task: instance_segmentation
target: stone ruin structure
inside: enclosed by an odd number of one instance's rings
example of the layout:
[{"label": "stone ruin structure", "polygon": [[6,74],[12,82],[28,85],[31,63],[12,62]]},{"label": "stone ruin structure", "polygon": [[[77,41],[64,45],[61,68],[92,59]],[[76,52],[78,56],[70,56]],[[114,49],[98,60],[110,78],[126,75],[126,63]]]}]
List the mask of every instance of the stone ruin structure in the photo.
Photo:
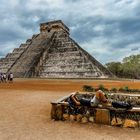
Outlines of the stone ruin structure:
[{"label": "stone ruin structure", "polygon": [[114,76],[100,63],[87,52],[78,45],[69,35],[69,28],[60,20],[56,20],[58,21],[53,21],[45,23],[40,24],[40,33],[32,36],[32,38],[27,40],[26,43],[21,44],[19,48],[14,49],[12,53],[8,53],[5,58],[1,58],[0,61],[0,72],[5,73],[11,72],[13,73],[15,77],[32,77],[55,78],[95,78],[97,77],[102,78],[106,78]]},{"label": "stone ruin structure", "polygon": [[[133,107],[132,109],[128,109],[109,107],[100,105],[97,107],[93,107],[81,106],[70,107],[70,105],[67,105],[63,102],[67,102],[69,97],[73,94],[73,93],[69,95],[68,95],[57,100],[51,102],[52,106],[51,111],[51,119],[65,121],[69,121],[73,122],[76,121],[82,123],[86,123],[88,122],[92,123],[96,123],[108,125],[124,127],[135,128],[140,128],[140,95],[128,94],[130,95],[120,94],[116,94],[118,95],[111,93],[112,94],[108,94],[108,99],[116,101],[118,100],[121,101],[129,101],[132,105],[133,103]],[[94,93],[80,93],[80,96],[85,98],[90,99],[96,94]],[[78,95],[77,98],[79,98]]]}]

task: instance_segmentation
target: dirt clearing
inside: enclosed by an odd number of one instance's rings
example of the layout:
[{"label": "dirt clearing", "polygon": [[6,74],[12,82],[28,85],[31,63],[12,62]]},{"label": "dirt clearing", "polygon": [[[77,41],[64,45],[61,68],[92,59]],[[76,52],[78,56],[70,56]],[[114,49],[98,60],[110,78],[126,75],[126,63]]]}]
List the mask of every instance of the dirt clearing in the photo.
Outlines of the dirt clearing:
[{"label": "dirt clearing", "polygon": [[[25,79],[18,79],[12,84],[0,84],[0,140],[73,140],[116,140],[121,140],[119,139],[128,140],[140,140],[140,130],[136,129],[127,129],[108,126],[94,124],[88,123],[90,124],[81,124],[74,122],[70,122],[54,121],[50,119],[50,111],[51,107],[50,102],[51,101],[58,98],[68,94],[73,91],[81,89],[82,85],[91,85],[95,86],[99,84],[103,84],[104,83],[106,87],[111,87],[112,83],[115,87],[121,86],[119,81],[103,81],[83,80],[85,81],[77,80],[43,80],[29,79],[31,80]],[[131,86],[135,88],[140,86],[140,81],[125,81],[121,83],[121,85],[128,85],[131,89]]]}]

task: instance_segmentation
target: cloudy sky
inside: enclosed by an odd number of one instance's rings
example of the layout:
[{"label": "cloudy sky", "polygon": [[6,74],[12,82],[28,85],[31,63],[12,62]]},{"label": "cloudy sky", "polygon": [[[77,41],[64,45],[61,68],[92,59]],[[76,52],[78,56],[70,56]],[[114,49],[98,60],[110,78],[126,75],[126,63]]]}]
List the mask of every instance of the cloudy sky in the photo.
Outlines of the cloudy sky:
[{"label": "cloudy sky", "polygon": [[4,57],[7,53],[12,51],[14,47],[19,47],[20,44],[23,43],[34,34],[39,33],[39,23],[46,22],[52,20],[56,20],[60,19],[70,28],[71,36],[80,46],[86,50],[93,56],[98,60],[104,64],[108,62],[115,61],[121,61],[123,58],[132,54],[136,54],[140,53],[140,0],[7,0],[0,0],[0,57]]}]

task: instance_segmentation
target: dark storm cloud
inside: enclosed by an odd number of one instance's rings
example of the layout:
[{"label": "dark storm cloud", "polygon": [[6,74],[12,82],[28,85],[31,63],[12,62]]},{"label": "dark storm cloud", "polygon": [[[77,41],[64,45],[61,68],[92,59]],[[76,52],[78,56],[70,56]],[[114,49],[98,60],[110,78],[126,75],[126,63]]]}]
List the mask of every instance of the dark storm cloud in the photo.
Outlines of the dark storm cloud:
[{"label": "dark storm cloud", "polygon": [[0,57],[2,57],[6,54],[4,52],[0,51]]},{"label": "dark storm cloud", "polygon": [[72,34],[73,37],[76,38],[79,43],[80,43],[91,40],[92,39],[97,36],[100,36],[100,32],[94,32],[93,29],[95,25],[100,24],[100,22],[101,22],[99,18],[97,17],[91,18],[93,17],[89,17],[87,18],[86,18],[83,20],[77,22],[76,25],[74,23],[71,23],[76,26],[74,26],[70,27],[73,29],[71,34]]},{"label": "dark storm cloud", "polygon": [[104,63],[112,60],[120,60],[124,57],[130,54],[135,53],[140,53],[139,50],[132,52],[133,48],[139,48],[140,44],[140,20],[139,16],[140,12],[140,4],[139,0],[98,0],[100,1],[92,0],[68,0],[70,1],[64,0],[8,0],[10,1],[1,0],[0,11],[1,26],[0,27],[0,51],[4,46],[4,50],[0,52],[0,57],[4,55],[9,52],[13,48],[25,41],[33,35],[39,32],[39,24],[50,20],[54,20],[61,19],[70,29],[71,35],[80,45],[94,56],[99,60]]},{"label": "dark storm cloud", "polygon": [[[79,26],[73,31],[72,32],[73,36],[77,37],[77,35],[80,42],[81,42],[85,40],[89,40],[97,36],[104,36],[104,37],[109,39],[113,37],[120,38],[120,43],[117,44],[121,45],[119,44],[123,43],[122,45],[139,41],[140,39],[139,34],[140,36],[140,19],[133,19],[119,20],[115,20],[105,19],[101,17],[94,17],[94,19],[90,18],[87,18],[86,21],[80,22],[81,23],[77,25]],[[92,30],[96,25],[104,26],[104,27],[103,31],[96,31]],[[125,39],[124,40],[124,42],[122,42],[121,38]],[[79,32],[81,34],[78,36]],[[115,45],[115,42],[114,43]]]},{"label": "dark storm cloud", "polygon": [[0,35],[1,33],[0,38],[0,44],[5,42],[9,42],[12,41],[16,39],[24,38],[25,36],[22,34],[16,32],[16,30],[11,30],[13,29],[9,30],[9,28],[7,29],[1,29],[0,27]]}]

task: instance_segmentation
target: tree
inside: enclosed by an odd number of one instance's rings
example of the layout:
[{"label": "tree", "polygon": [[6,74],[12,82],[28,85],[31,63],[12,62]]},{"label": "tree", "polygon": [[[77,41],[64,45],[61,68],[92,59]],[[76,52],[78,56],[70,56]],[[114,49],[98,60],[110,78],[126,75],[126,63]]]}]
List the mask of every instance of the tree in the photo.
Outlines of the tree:
[{"label": "tree", "polygon": [[122,66],[121,62],[109,62],[111,63],[107,63],[105,66],[115,75],[119,77],[121,76],[122,72]]},{"label": "tree", "polygon": [[123,63],[119,62],[115,62],[107,63],[105,66],[115,75],[119,77],[129,78],[133,78],[140,79],[140,54],[136,55],[132,55],[128,57],[125,57],[122,62]]},{"label": "tree", "polygon": [[128,57],[125,57],[123,60],[123,64],[122,62],[123,68],[123,70],[125,74],[128,78],[138,78],[136,79],[140,78],[140,54],[138,55],[132,55]]}]

